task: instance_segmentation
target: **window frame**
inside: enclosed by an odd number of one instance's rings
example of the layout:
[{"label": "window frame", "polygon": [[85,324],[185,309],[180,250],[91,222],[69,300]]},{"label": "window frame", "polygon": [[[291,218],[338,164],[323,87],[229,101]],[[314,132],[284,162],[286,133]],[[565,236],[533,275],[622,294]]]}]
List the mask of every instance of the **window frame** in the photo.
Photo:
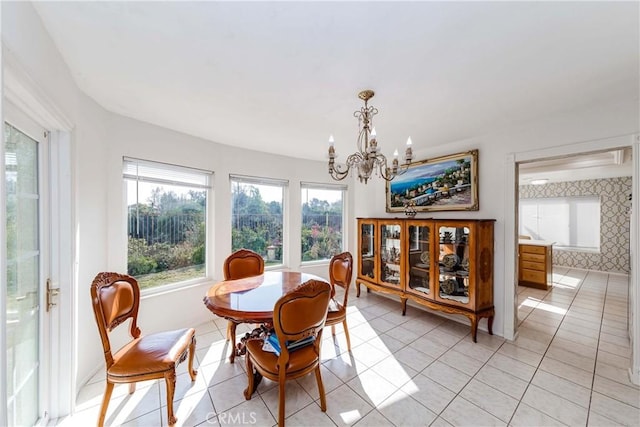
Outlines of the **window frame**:
[{"label": "window frame", "polygon": [[[289,240],[289,214],[288,209],[289,201],[288,197],[289,185],[289,180],[285,179],[262,177],[237,174],[229,174],[230,203],[231,209],[230,213],[231,219],[231,223],[230,232],[233,233],[234,199],[233,201],[234,183],[238,182],[243,184],[281,187],[282,191],[282,235],[281,262],[277,264],[267,264],[267,260],[265,257],[265,271],[282,269],[288,266],[289,246],[288,248]],[[230,250],[233,251],[233,236],[231,233],[230,240],[231,246]]]},{"label": "window frame", "polygon": [[346,217],[346,202],[348,186],[340,184],[333,184],[310,182],[301,181],[300,184],[300,228],[299,245],[300,243],[300,264],[306,266],[328,264],[331,258],[303,261],[302,236],[303,216],[302,207],[304,203],[303,192],[305,189],[339,191],[342,193],[341,202],[342,200],[342,213],[341,224],[342,234],[341,249],[340,253],[345,251],[347,238],[346,228],[347,224]]},{"label": "window frame", "polygon": [[[213,270],[210,262],[211,258],[211,228],[214,223],[211,211],[213,194],[214,172],[209,170],[159,161],[122,156],[122,176],[124,200],[123,204],[125,229],[125,267],[128,271],[129,258],[128,253],[129,248],[128,239],[128,218],[129,214],[128,197],[128,181],[135,180],[151,183],[185,187],[204,190],[206,194],[205,211],[204,215],[205,227],[204,233],[205,237],[204,276],[168,283],[148,288],[140,288],[141,296],[146,296],[163,293],[186,288],[206,282],[211,281],[211,274]],[[177,173],[200,175],[204,178],[204,184],[185,182],[178,179],[165,179],[154,177],[140,179],[142,175],[127,172],[127,165],[135,164],[168,171],[173,171]]]}]

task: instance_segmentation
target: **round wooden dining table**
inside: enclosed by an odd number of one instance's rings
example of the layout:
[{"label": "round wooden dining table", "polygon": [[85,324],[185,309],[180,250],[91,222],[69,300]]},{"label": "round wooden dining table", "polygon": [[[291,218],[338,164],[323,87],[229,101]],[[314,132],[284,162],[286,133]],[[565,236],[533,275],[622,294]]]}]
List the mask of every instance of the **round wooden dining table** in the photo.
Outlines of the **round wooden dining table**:
[{"label": "round wooden dining table", "polygon": [[[227,280],[216,283],[209,290],[204,298],[204,304],[211,312],[217,315],[237,324],[244,323],[255,323],[263,325],[271,325],[273,320],[273,309],[277,300],[281,297],[309,280],[327,280],[311,274],[287,271],[268,271],[260,275],[233,280]],[[236,349],[235,342],[235,337],[231,337],[233,342],[233,346],[229,361],[233,363],[236,355],[244,354],[244,347],[242,342]],[[256,329],[255,334],[260,333]]]}]

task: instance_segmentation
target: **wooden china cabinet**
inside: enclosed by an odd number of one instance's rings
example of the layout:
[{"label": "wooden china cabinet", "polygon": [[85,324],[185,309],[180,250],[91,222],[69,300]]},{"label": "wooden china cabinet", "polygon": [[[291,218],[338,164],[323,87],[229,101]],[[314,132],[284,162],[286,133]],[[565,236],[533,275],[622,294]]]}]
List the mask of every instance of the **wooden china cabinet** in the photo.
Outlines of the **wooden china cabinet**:
[{"label": "wooden china cabinet", "polygon": [[356,282],[357,296],[360,296],[360,285],[365,285],[367,289],[399,296],[402,304],[402,314],[406,314],[406,304],[409,299],[427,308],[448,313],[464,315],[470,319],[473,342],[476,342],[478,320],[484,317],[488,318],[488,330],[491,335],[494,314],[493,297],[493,234],[494,220],[428,219],[390,219],[358,218],[359,241],[358,272]]}]

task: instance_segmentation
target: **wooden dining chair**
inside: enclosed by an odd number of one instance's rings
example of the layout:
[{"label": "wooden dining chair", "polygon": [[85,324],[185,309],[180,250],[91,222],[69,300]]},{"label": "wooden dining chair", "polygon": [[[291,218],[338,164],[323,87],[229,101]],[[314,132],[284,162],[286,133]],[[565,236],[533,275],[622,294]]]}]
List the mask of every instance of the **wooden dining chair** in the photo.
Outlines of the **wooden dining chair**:
[{"label": "wooden dining chair", "polygon": [[[285,415],[285,384],[287,380],[294,379],[315,372],[319,393],[321,410],[326,412],[326,398],[320,370],[320,354],[322,335],[331,294],[331,287],[328,283],[318,280],[309,280],[294,290],[280,298],[274,306],[273,325],[281,350],[279,355],[263,349],[263,340],[259,338],[249,339],[246,343],[246,370],[248,378],[248,386],[244,393],[246,399],[250,400],[261,375],[279,383],[278,425],[283,427]],[[290,351],[286,345],[310,337],[314,337],[310,344]]]},{"label": "wooden dining chair", "polygon": [[224,279],[227,280],[241,279],[246,277],[259,275],[264,272],[264,259],[256,252],[246,249],[239,249],[226,258],[224,264]]},{"label": "wooden dining chair", "polygon": [[[264,270],[264,259],[256,252],[246,249],[239,249],[228,256],[225,260],[223,268],[225,280],[233,280],[263,274]],[[231,340],[231,348],[230,363],[234,363],[236,352],[236,330],[237,324],[229,319],[227,327],[227,341]]]},{"label": "wooden dining chair", "polygon": [[[329,271],[330,283],[332,287],[332,300],[330,304],[325,326],[331,326],[332,330],[332,335],[335,336],[335,325],[342,323],[346,339],[348,351],[351,351],[350,338],[347,323],[347,307],[350,287],[352,277],[353,261],[352,255],[348,252],[343,252],[332,257],[329,266]],[[336,295],[336,286],[341,287],[345,295],[340,303],[335,299]]]},{"label": "wooden dining chair", "polygon": [[[193,368],[193,361],[196,343],[194,328],[188,328],[146,335],[142,335],[137,323],[140,295],[138,283],[133,277],[117,273],[105,272],[97,275],[91,285],[91,296],[94,313],[102,343],[106,364],[106,385],[98,422],[99,427],[103,426],[110,398],[115,384],[129,383],[129,394],[135,392],[135,382],[157,379],[164,379],[166,383],[168,423],[172,426],[176,421],[173,409],[173,402],[176,379],[176,366],[188,357],[188,372],[193,382],[197,373]],[[109,336],[110,331],[131,318],[130,333],[133,339],[114,354],[112,352]]]}]

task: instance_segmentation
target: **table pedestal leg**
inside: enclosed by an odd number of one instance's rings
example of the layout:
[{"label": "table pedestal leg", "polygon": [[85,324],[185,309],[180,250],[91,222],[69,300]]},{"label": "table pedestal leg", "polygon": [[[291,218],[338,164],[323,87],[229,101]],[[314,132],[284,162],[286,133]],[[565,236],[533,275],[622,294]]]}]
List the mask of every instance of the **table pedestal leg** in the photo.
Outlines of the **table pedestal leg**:
[{"label": "table pedestal leg", "polygon": [[236,347],[235,356],[242,356],[246,354],[246,341],[253,338],[260,338],[265,339],[271,329],[271,325],[266,324],[262,324],[250,332],[247,333],[241,338],[239,343],[237,343]]}]

